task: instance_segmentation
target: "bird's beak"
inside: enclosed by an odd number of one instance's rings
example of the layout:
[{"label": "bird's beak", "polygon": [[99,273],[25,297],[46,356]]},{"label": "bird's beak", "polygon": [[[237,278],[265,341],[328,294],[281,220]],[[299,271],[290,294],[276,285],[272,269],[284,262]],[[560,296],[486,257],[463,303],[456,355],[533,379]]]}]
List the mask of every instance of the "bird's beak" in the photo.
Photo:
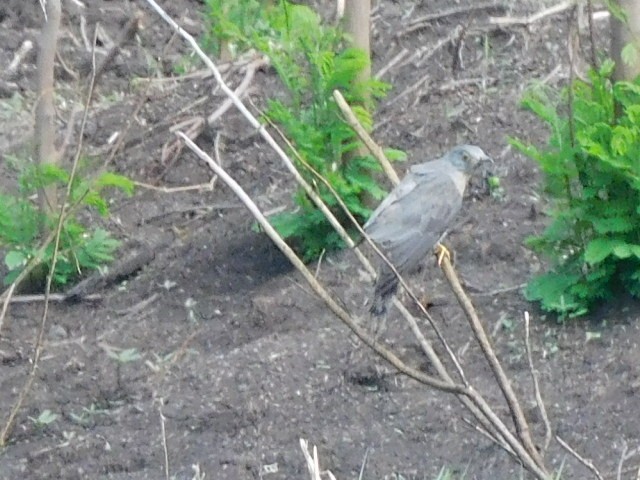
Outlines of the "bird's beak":
[{"label": "bird's beak", "polygon": [[490,157],[489,156],[485,156],[481,161],[481,163],[491,163],[492,165],[496,165],[495,164],[494,160]]}]

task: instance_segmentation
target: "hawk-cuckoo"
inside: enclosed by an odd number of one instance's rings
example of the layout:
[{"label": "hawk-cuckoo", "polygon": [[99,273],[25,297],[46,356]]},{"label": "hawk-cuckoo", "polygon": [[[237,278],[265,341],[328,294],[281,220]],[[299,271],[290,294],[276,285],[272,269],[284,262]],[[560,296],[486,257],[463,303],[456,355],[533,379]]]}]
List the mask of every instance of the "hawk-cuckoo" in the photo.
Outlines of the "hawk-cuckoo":
[{"label": "hawk-cuckoo", "polygon": [[[470,177],[478,165],[484,161],[492,161],[478,146],[462,145],[455,148],[439,159],[412,166],[404,178],[381,203],[364,226],[364,230],[379,247],[400,274],[412,271],[434,247],[450,225],[461,208],[464,192]],[[380,260],[373,301],[369,312],[376,316],[385,314],[388,302],[397,290],[398,280],[396,276],[386,263]]]}]

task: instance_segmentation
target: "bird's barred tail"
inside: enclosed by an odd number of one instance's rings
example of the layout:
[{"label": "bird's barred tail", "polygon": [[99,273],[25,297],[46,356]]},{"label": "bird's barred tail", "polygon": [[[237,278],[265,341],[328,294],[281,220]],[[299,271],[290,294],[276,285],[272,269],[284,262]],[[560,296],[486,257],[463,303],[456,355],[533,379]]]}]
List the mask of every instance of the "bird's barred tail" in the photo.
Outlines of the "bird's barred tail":
[{"label": "bird's barred tail", "polygon": [[380,272],[376,281],[373,301],[369,310],[372,316],[381,316],[386,314],[389,302],[396,292],[398,285],[398,278],[391,272]]}]

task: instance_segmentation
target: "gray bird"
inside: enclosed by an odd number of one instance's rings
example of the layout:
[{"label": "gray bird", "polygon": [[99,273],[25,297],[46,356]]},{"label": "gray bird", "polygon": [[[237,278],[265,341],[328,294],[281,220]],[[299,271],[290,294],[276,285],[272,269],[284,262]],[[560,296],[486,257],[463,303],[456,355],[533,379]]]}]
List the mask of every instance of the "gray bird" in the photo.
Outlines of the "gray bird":
[{"label": "gray bird", "polygon": [[[419,264],[435,246],[455,218],[461,207],[465,189],[469,179],[481,162],[492,161],[479,147],[471,145],[462,145],[454,148],[440,159],[415,165],[410,168],[409,172],[403,179],[381,203],[364,226],[364,230],[379,247],[400,274],[408,273],[417,268]],[[373,301],[370,309],[371,315],[380,316],[386,312],[388,302],[396,292],[398,284],[398,278],[384,261],[380,260]]]}]

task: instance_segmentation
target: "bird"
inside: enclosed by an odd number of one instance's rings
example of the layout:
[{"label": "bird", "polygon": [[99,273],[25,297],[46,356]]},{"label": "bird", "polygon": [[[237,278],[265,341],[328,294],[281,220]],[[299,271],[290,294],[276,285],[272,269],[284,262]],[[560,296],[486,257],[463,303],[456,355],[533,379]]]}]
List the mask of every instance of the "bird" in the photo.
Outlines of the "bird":
[{"label": "bird", "polygon": [[[479,147],[474,145],[459,145],[438,159],[414,165],[403,179],[377,207],[363,227],[364,231],[382,251],[400,275],[411,272],[416,269],[429,252],[433,250],[452,223],[461,208],[465,190],[469,180],[481,163],[494,161]],[[374,296],[369,312],[374,316],[383,316],[386,312],[389,301],[397,291],[398,278],[388,264],[381,259],[374,289]],[[445,248],[440,251],[448,254]]]}]

